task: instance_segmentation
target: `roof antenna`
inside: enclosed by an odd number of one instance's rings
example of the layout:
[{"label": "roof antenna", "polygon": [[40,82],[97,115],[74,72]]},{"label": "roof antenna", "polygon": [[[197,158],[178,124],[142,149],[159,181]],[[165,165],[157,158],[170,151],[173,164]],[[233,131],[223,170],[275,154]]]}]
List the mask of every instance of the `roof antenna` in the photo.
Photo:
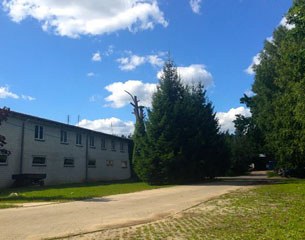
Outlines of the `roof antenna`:
[{"label": "roof antenna", "polygon": [[69,126],[70,122],[70,115],[67,115],[67,123]]},{"label": "roof antenna", "polygon": [[111,133],[113,136],[113,126],[111,121]]}]

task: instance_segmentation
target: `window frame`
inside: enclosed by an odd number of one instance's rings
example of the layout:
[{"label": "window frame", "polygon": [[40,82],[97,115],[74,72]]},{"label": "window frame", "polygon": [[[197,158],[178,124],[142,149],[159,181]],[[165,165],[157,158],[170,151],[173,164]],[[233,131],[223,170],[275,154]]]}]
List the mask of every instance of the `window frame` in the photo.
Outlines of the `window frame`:
[{"label": "window frame", "polygon": [[82,146],[82,134],[80,133],[76,133],[76,145],[78,146]]},{"label": "window frame", "polygon": [[128,168],[128,162],[124,160],[122,160],[121,163],[121,168]]},{"label": "window frame", "polygon": [[111,142],[111,151],[116,151],[116,144],[115,139],[112,139]]},{"label": "window frame", "polygon": [[91,148],[95,148],[95,140],[94,136],[90,135],[92,136],[89,136],[89,147]]},{"label": "window frame", "polygon": [[106,160],[106,166],[109,167],[113,167],[114,165],[114,161],[112,160]]},{"label": "window frame", "polygon": [[34,139],[37,141],[42,141],[46,140],[44,138],[44,126],[40,125],[35,125],[34,135]]},{"label": "window frame", "polygon": [[[75,163],[74,158],[70,157],[65,157],[64,160],[64,167],[75,167]],[[72,160],[72,164],[68,164],[67,165],[66,160]]]},{"label": "window frame", "polygon": [[0,166],[7,166],[8,164],[8,154],[6,154],[0,153],[0,160],[2,156],[5,156],[5,161],[1,162],[3,161],[0,161]]},{"label": "window frame", "polygon": [[102,150],[106,150],[106,138],[105,137],[101,137],[101,148]]},{"label": "window frame", "polygon": [[122,141],[120,141],[120,152],[125,152],[124,146],[124,142]]},{"label": "window frame", "polygon": [[[96,168],[96,160],[94,159],[89,159],[87,165],[88,168]],[[93,164],[90,164],[90,162],[94,162],[94,166]]]},{"label": "window frame", "polygon": [[[43,167],[47,166],[47,160],[46,156],[42,155],[33,155],[32,158],[32,167]],[[37,158],[44,158],[44,163],[34,163],[34,159]]]},{"label": "window frame", "polygon": [[61,129],[60,132],[60,143],[63,144],[68,144],[68,134],[66,130]]}]

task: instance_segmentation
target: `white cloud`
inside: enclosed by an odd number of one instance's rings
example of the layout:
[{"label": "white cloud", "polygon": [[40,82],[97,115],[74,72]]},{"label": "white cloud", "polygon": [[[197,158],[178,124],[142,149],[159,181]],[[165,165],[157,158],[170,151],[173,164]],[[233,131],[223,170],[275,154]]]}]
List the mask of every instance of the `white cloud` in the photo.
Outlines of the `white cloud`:
[{"label": "white cloud", "polygon": [[200,14],[201,2],[201,0],[190,0],[189,3],[193,12],[197,14]]},{"label": "white cloud", "polygon": [[4,86],[6,87],[0,87],[0,98],[4,99],[6,98],[10,98],[19,99],[20,97],[16,94],[10,91],[8,86]]},{"label": "white cloud", "polygon": [[23,95],[21,95],[21,98],[25,100],[32,101],[37,99],[31,96]]},{"label": "white cloud", "polygon": [[253,69],[255,65],[259,65],[261,60],[260,57],[260,53],[257,54],[253,57],[252,62],[248,67],[249,68],[245,69],[245,72],[250,75],[254,75],[255,74],[254,69]]},{"label": "white cloud", "polygon": [[250,109],[243,107],[240,107],[236,108],[232,108],[227,112],[220,112],[216,113],[216,116],[218,120],[220,126],[220,130],[224,132],[228,130],[230,133],[234,133],[235,129],[233,121],[236,119],[236,115],[238,114],[242,115],[246,117],[250,117],[251,115]]},{"label": "white cloud", "polygon": [[95,62],[100,62],[101,61],[101,57],[100,52],[97,52],[93,54],[91,60]]},{"label": "white cloud", "polygon": [[129,56],[128,57],[124,57],[117,59],[117,61],[120,65],[119,66],[120,69],[124,71],[129,71],[133,70],[139,66],[144,64],[147,63],[152,64],[150,65],[160,67],[163,65],[164,61],[162,58],[164,55],[163,51],[159,53],[154,55],[139,56],[134,54],[131,53],[133,52],[128,52]]},{"label": "white cloud", "polygon": [[94,77],[95,75],[96,74],[92,72],[88,72],[90,73],[87,73],[87,77]]},{"label": "white cloud", "polygon": [[294,24],[289,24],[287,21],[286,17],[283,17],[281,20],[279,25],[286,27],[289,31],[290,30],[296,27],[295,26]]},{"label": "white cloud", "polygon": [[100,35],[108,33],[112,33],[121,30],[137,31],[140,30],[152,29],[157,23],[165,27],[169,24],[164,18],[163,13],[159,8],[157,0],[89,0],[91,1],[77,0],[72,1],[66,0],[4,0],[2,4],[5,10],[14,22],[20,22],[28,18],[33,18],[40,22],[44,31],[52,31],[61,36],[66,36],[74,38],[83,35]]},{"label": "white cloud", "polygon": [[[203,84],[204,87],[207,88],[213,85],[213,78],[211,73],[207,71],[205,65],[201,64],[193,64],[187,67],[177,67],[177,69],[178,73],[181,78],[182,82],[186,85],[193,85],[199,83]],[[162,75],[163,71],[162,70],[158,72],[157,77],[160,79]]]},{"label": "white cloud", "polygon": [[32,97],[33,96],[23,95],[24,94],[20,95],[19,95],[10,91],[9,86],[7,86],[1,87],[0,85],[0,99],[12,98],[15,99],[21,99],[31,101],[36,100],[36,98]]},{"label": "white cloud", "polygon": [[135,69],[137,67],[145,63],[145,57],[143,57],[136,55],[131,55],[133,56],[121,58],[117,59],[117,62],[121,63],[120,64],[119,68],[122,70],[126,71],[130,71]]},{"label": "white cloud", "polygon": [[127,121],[125,122],[117,118],[113,117],[111,118],[102,119],[90,120],[84,119],[79,122],[78,126],[89,129],[105,133],[117,135],[121,136],[122,135],[128,136],[128,135],[133,133],[134,129],[134,123],[131,121]]},{"label": "white cloud", "polygon": [[130,97],[124,90],[128,91],[132,94],[137,96],[140,101],[140,105],[147,106],[145,107],[150,107],[153,93],[156,91],[157,84],[149,83],[144,83],[138,80],[129,80],[125,82],[116,82],[109,85],[104,88],[112,94],[105,98],[106,101],[110,103],[106,106],[108,106],[116,108],[120,108],[126,106],[131,101]]},{"label": "white cloud", "polygon": [[164,63],[164,61],[161,56],[165,55],[162,53],[157,54],[159,55],[150,55],[146,56],[147,62],[151,63],[150,64],[154,66],[161,67]]}]

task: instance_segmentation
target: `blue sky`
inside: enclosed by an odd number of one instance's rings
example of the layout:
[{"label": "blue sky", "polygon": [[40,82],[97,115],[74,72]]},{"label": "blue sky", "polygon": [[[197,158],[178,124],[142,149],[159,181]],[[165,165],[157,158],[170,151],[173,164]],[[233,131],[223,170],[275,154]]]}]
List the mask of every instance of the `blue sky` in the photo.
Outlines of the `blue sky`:
[{"label": "blue sky", "polygon": [[154,91],[158,80],[157,76],[169,52],[176,64],[185,84],[199,81],[205,84],[208,90],[208,97],[213,103],[223,129],[231,129],[235,113],[250,114],[239,102],[240,97],[251,88],[254,76],[249,67],[257,53],[262,49],[264,40],[271,36],[273,31],[280,23],[292,3],[291,0],[164,0],[94,0],[87,1],[47,0],[7,0],[1,2],[0,19],[0,106],[7,106],[16,111],[64,122],[70,114],[70,124],[76,124],[79,114],[81,121],[79,125],[93,129],[118,134],[131,132],[134,119],[128,97],[123,90],[128,90],[139,97],[145,105],[149,106],[151,95]]}]

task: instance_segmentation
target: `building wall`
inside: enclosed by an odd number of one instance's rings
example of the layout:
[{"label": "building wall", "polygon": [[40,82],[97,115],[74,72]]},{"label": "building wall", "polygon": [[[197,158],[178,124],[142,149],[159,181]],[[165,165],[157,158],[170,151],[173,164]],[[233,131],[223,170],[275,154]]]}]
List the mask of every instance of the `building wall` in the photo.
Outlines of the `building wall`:
[{"label": "building wall", "polygon": [[[47,174],[45,181],[46,185],[81,182],[86,181],[86,174],[89,181],[129,179],[130,175],[130,169],[128,157],[128,140],[99,133],[80,128],[72,128],[64,124],[50,124],[46,122],[30,118],[24,121],[24,147],[23,156],[22,173],[43,173]],[[9,186],[14,182],[11,180],[12,174],[20,174],[21,138],[23,121],[15,117],[11,117],[0,126],[1,132],[7,139],[8,144],[4,147],[13,153],[8,158],[8,165],[0,165],[0,188]],[[46,164],[42,166],[37,166],[33,165],[33,157],[40,156],[46,158]],[[43,126],[43,139],[39,140],[35,139],[35,125]],[[67,131],[67,143],[61,143],[61,130]],[[69,158],[74,160],[74,166],[64,166],[64,158]],[[88,167],[86,173],[86,159],[96,161],[95,167]],[[82,145],[76,145],[76,133],[82,134]],[[89,147],[89,140],[87,148],[87,140],[90,136],[94,136],[94,147]],[[111,139],[115,140],[116,144],[116,151],[111,151]],[[106,141],[106,149],[101,149],[101,139],[103,136]],[[120,152],[120,141],[124,142],[124,151]],[[107,160],[112,160],[114,163],[112,167],[107,166]],[[127,168],[122,168],[122,161],[127,162]]]},{"label": "building wall", "polygon": [[1,135],[5,135],[7,144],[5,146],[6,149],[12,150],[11,155],[8,157],[7,164],[3,165],[0,165],[0,188],[4,187],[9,186],[13,183],[12,176],[12,174],[17,174],[20,168],[20,152],[21,140],[21,136],[22,128],[21,130],[22,123],[23,122],[17,119],[9,119],[11,124],[9,124],[6,122],[2,122],[2,124],[0,128]]}]

